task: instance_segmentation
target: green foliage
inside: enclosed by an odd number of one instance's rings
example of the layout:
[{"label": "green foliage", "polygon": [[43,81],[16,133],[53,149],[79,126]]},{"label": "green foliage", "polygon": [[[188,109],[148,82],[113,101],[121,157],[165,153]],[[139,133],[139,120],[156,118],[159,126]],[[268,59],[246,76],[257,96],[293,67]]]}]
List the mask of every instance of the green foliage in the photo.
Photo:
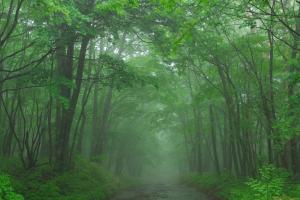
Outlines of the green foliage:
[{"label": "green foliage", "polygon": [[120,181],[114,177],[107,171],[97,164],[82,160],[76,161],[76,166],[74,169],[63,174],[58,174],[54,173],[51,167],[47,166],[40,167],[29,171],[23,172],[22,175],[14,180],[14,184],[17,190],[18,191],[23,194],[26,200],[81,200],[102,200],[107,198],[113,194],[120,185]]},{"label": "green foliage", "polygon": [[16,193],[15,192],[12,186],[10,179],[10,177],[6,175],[0,174],[0,200],[24,200],[24,198],[20,195]]},{"label": "green foliage", "polygon": [[215,174],[205,173],[207,174],[196,175],[192,175],[188,182],[197,187],[200,187],[200,189],[205,191],[208,193],[221,198],[227,199],[231,199],[232,197],[232,189],[235,189],[239,187],[239,190],[244,190],[245,187],[242,183],[241,185],[241,181],[227,174],[223,174],[219,176]]},{"label": "green foliage", "polygon": [[99,79],[103,85],[108,86],[112,85],[115,88],[120,89],[123,87],[131,86],[136,80],[136,76],[135,73],[130,71],[129,68],[128,64],[118,57],[109,55],[107,54],[100,54],[98,60],[99,64],[99,68],[98,70],[100,71],[99,75]]},{"label": "green foliage", "polygon": [[60,176],[55,179],[56,185],[60,188],[60,192],[71,200],[80,199],[95,200],[99,200],[107,198],[113,194],[120,184],[120,182],[115,178],[107,171],[102,168],[102,167],[95,163],[91,163],[81,160],[76,165],[75,169]]},{"label": "green foliage", "polygon": [[295,199],[299,200],[300,198],[300,183],[290,183],[285,189],[287,196],[288,196]]},{"label": "green foliage", "polygon": [[22,172],[22,176],[14,181],[15,183],[16,189],[22,193],[24,195],[25,199],[33,200],[37,200],[41,198],[42,196],[44,200],[58,199],[60,196],[59,189],[52,180],[56,177],[52,169],[48,166],[44,166],[28,171]]},{"label": "green foliage", "polygon": [[96,8],[97,12],[101,13],[105,13],[114,12],[121,16],[125,15],[125,12],[124,7],[128,2],[127,0],[113,1],[109,0],[111,1],[99,2],[96,6]]},{"label": "green foliage", "polygon": [[193,175],[189,178],[188,182],[195,186],[200,188],[210,194],[215,195],[223,199],[232,200],[274,200],[287,199],[285,200],[294,199],[299,199],[300,193],[300,186],[294,183],[290,183],[288,179],[289,175],[285,170],[277,168],[271,165],[266,165],[259,169],[259,173],[256,178],[252,178],[248,180],[234,178],[228,175],[220,175],[220,176],[211,174]]},{"label": "green foliage", "polygon": [[278,196],[282,195],[283,191],[284,184],[286,183],[288,177],[288,173],[280,169],[278,169],[271,165],[267,165],[259,169],[259,177],[255,179],[250,179],[250,181],[246,183],[248,184],[254,193],[253,194],[257,200],[270,200],[274,197],[278,197]]}]

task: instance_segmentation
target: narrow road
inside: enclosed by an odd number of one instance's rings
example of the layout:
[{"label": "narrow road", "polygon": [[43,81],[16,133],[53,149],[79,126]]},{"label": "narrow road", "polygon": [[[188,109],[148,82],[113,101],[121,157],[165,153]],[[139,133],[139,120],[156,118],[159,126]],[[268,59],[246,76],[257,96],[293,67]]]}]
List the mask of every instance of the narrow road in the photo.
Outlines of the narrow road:
[{"label": "narrow road", "polygon": [[123,191],[116,195],[117,196],[111,200],[209,200],[209,198],[205,195],[195,189],[187,187],[187,186],[180,185],[164,184],[157,184],[153,185],[147,185],[141,186]]}]

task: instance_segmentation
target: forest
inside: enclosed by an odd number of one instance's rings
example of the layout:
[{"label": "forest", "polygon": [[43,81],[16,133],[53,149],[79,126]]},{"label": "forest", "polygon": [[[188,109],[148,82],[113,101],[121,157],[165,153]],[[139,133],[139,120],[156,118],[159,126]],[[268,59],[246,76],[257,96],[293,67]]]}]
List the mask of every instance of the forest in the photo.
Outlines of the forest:
[{"label": "forest", "polygon": [[0,0],[0,200],[214,200],[300,200],[300,0]]}]

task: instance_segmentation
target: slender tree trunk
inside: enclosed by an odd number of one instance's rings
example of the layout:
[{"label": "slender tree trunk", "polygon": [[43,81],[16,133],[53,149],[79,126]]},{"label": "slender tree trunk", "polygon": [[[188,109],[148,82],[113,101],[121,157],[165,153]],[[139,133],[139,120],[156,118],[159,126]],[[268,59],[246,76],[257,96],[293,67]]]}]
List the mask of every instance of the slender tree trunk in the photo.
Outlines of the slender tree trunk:
[{"label": "slender tree trunk", "polygon": [[103,112],[101,116],[100,127],[97,132],[93,141],[94,143],[93,145],[92,156],[99,156],[103,154],[106,142],[107,133],[108,129],[108,124],[109,116],[111,108],[112,94],[113,90],[113,86],[111,84],[108,89],[104,101],[103,108]]},{"label": "slender tree trunk", "polygon": [[220,174],[220,170],[218,154],[217,149],[217,140],[215,126],[216,126],[214,114],[213,110],[213,106],[211,104],[209,107],[210,120],[211,128],[211,137],[213,152],[215,164],[216,170],[218,174]]}]

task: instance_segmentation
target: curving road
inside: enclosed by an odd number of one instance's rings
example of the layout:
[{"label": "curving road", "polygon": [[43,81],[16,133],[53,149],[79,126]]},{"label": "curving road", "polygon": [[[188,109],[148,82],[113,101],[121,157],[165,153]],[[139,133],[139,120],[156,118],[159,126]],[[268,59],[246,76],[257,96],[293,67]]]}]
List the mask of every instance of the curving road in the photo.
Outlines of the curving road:
[{"label": "curving road", "polygon": [[180,185],[162,184],[157,184],[153,185],[147,185],[141,186],[123,191],[116,195],[112,200],[209,200],[209,198],[200,192],[195,189],[187,187],[187,186]]}]

